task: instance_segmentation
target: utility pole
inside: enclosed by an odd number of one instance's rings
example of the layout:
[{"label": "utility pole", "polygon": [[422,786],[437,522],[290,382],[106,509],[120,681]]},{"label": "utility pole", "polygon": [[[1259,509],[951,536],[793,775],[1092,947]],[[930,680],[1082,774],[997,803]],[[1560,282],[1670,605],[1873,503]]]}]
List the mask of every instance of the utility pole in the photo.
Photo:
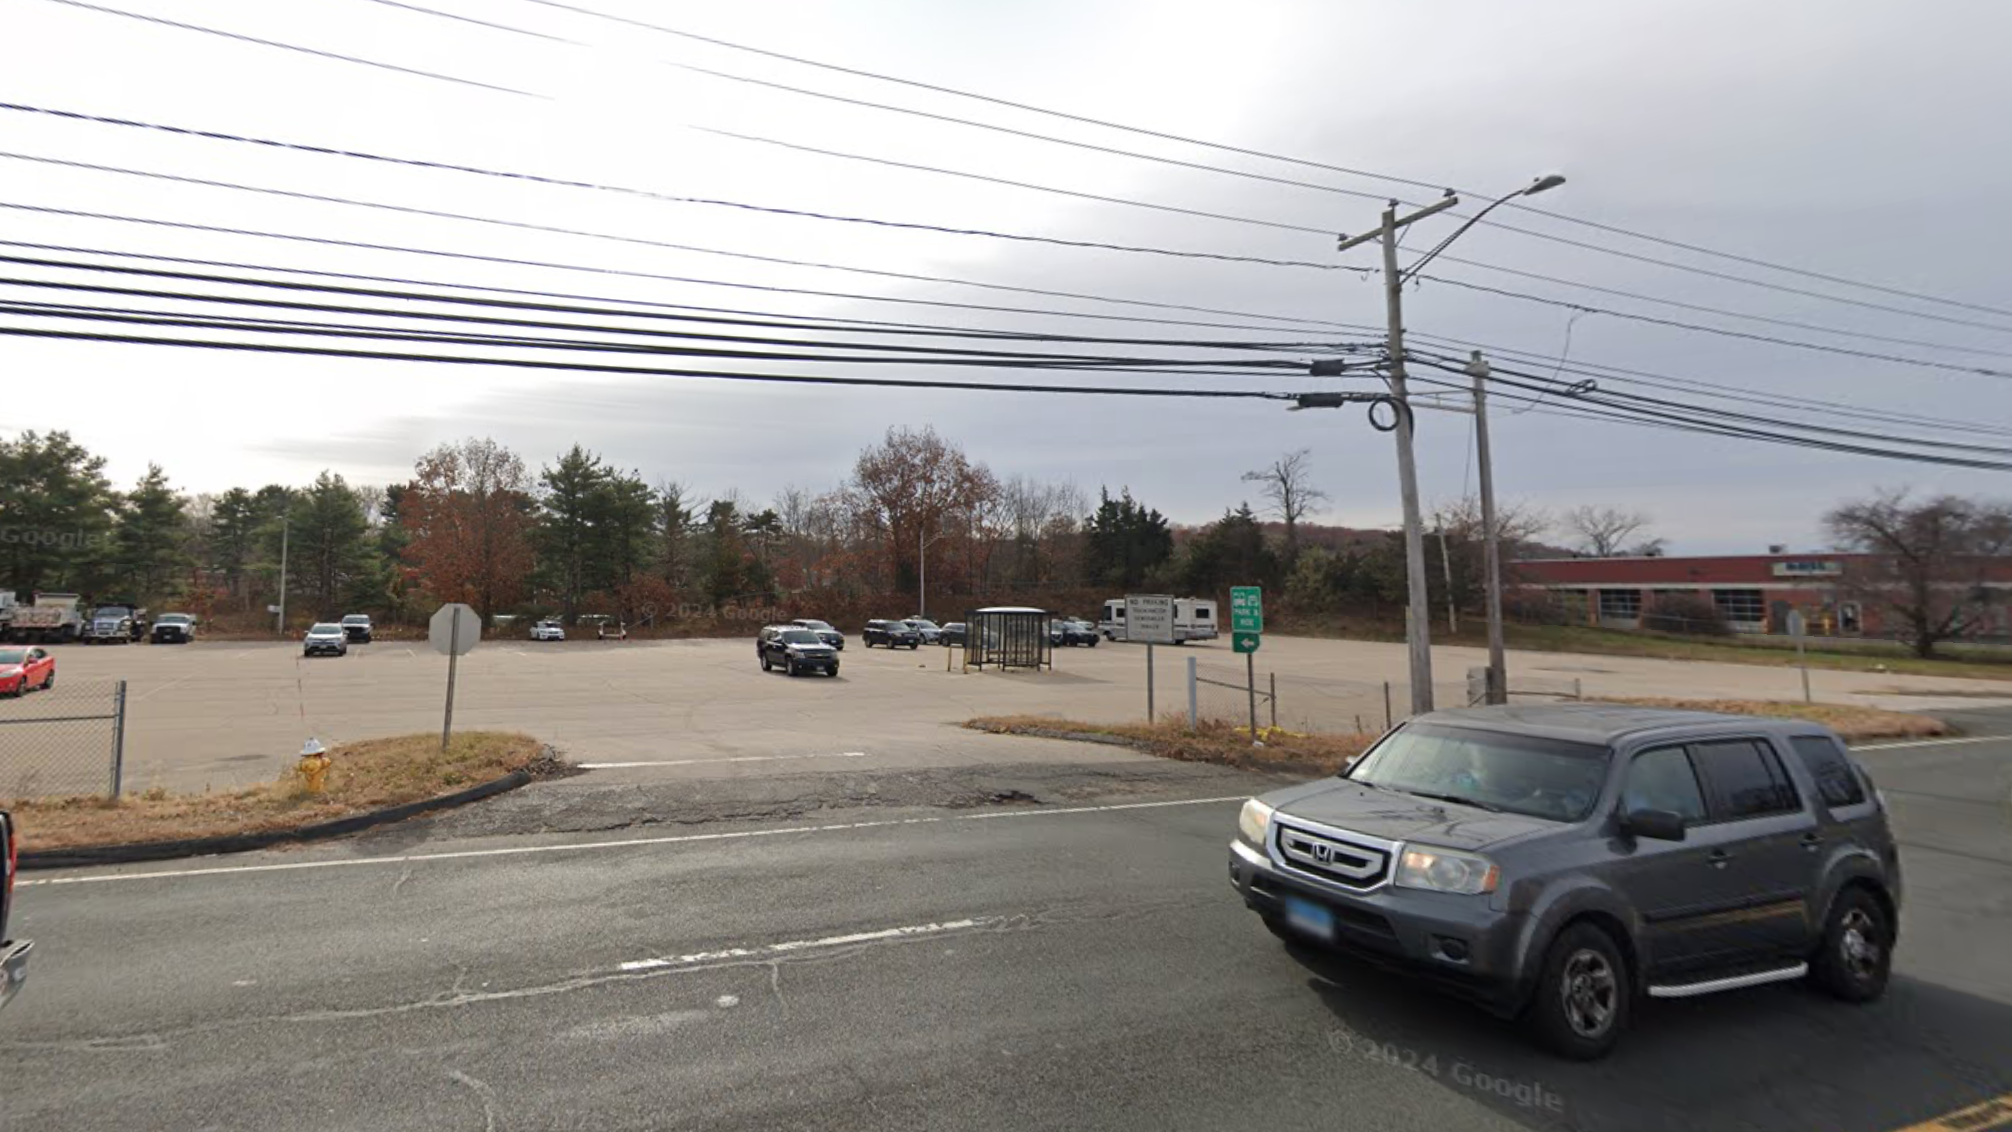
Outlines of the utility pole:
[{"label": "utility pole", "polygon": [[926,531],[918,529],[918,617],[926,618],[926,549],[945,536],[940,530],[937,536],[925,538]]},{"label": "utility pole", "polygon": [[1543,192],[1564,183],[1564,177],[1552,173],[1538,178],[1530,184],[1496,200],[1469,219],[1407,269],[1400,270],[1397,259],[1399,229],[1461,203],[1450,189],[1440,201],[1399,217],[1394,199],[1384,211],[1377,230],[1339,240],[1337,251],[1344,251],[1372,240],[1381,240],[1387,313],[1388,388],[1397,408],[1396,435],[1407,564],[1407,638],[1413,715],[1433,711],[1433,698],[1428,594],[1414,449],[1414,412],[1408,389],[1403,337],[1402,290],[1404,282],[1497,207],[1514,198]]},{"label": "utility pole", "polygon": [[1443,522],[1436,531],[1441,550],[1443,571],[1446,593],[1446,599],[1449,622],[1449,634],[1458,635],[1457,604],[1454,588],[1454,575],[1451,563],[1447,534]]},{"label": "utility pole", "polygon": [[1484,538],[1484,584],[1486,596],[1488,659],[1486,703],[1501,704],[1508,702],[1503,620],[1499,531],[1496,514],[1486,406],[1486,380],[1490,372],[1489,365],[1480,350],[1473,350],[1467,369],[1473,380],[1472,391],[1475,421],[1481,515]]},{"label": "utility pole", "polygon": [[1402,289],[1404,278],[1397,263],[1397,239],[1401,228],[1460,203],[1451,193],[1441,200],[1400,218],[1394,203],[1383,212],[1378,230],[1339,242],[1338,251],[1375,239],[1381,240],[1387,312],[1387,344],[1389,389],[1397,407],[1396,440],[1406,553],[1408,599],[1406,623],[1412,714],[1424,714],[1434,710],[1428,598],[1421,517],[1414,452],[1414,416],[1408,392],[1403,346]]},{"label": "utility pole", "polygon": [[290,518],[283,516],[282,557],[279,585],[276,631],[283,637],[284,633],[286,596],[287,590],[287,561],[290,526]]}]

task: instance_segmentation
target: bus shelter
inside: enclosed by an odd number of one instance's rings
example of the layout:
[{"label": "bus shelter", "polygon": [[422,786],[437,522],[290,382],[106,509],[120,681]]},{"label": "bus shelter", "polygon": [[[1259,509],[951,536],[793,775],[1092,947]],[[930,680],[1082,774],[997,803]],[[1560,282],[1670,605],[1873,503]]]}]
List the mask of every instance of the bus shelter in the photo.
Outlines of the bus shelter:
[{"label": "bus shelter", "polygon": [[989,607],[968,612],[964,663],[967,668],[1052,668],[1052,648],[1049,631],[1050,614],[1045,610],[1029,607]]}]

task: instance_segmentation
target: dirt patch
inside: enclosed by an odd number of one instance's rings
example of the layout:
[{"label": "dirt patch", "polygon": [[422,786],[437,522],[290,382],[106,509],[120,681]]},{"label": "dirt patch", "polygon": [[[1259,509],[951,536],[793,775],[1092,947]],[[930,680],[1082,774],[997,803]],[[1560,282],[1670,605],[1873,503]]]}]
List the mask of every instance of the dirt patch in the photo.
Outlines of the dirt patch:
[{"label": "dirt patch", "polygon": [[1169,759],[1217,764],[1249,770],[1316,775],[1339,773],[1377,739],[1377,734],[1297,733],[1274,728],[1260,729],[1255,743],[1249,730],[1224,721],[1203,721],[1192,731],[1183,723],[1097,723],[1025,715],[974,718],[963,726],[984,732],[1119,743]]},{"label": "dirt patch", "polygon": [[18,820],[23,850],[46,850],[279,832],[453,793],[521,770],[545,777],[571,771],[550,748],[526,734],[503,732],[473,732],[456,735],[444,753],[435,734],[353,742],[333,749],[325,793],[308,794],[302,781],[290,772],[277,782],[231,791],[176,795],[159,788],[113,800],[92,796],[20,800],[4,804]]},{"label": "dirt patch", "polygon": [[1901,738],[1930,738],[1953,733],[1954,729],[1940,720],[1916,714],[1852,705],[1801,702],[1655,698],[1603,698],[1603,702],[1807,720],[1828,726],[1848,742]]}]

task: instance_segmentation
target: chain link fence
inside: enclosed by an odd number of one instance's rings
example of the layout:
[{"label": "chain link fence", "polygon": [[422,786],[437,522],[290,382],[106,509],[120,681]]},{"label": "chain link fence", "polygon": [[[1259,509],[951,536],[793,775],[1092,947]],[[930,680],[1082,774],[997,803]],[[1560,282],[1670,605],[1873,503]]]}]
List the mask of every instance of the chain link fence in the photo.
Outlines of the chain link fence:
[{"label": "chain link fence", "polygon": [[[1404,681],[1371,682],[1330,678],[1304,672],[1268,670],[1262,667],[1194,658],[1190,701],[1163,706],[1199,721],[1226,721],[1240,726],[1275,727],[1298,732],[1378,734],[1411,716],[1410,684]],[[1571,701],[1583,698],[1584,690],[1579,679],[1512,676],[1508,690],[1510,703]],[[1484,704],[1486,690],[1477,678],[1466,683],[1434,681],[1434,702],[1439,709]]]},{"label": "chain link fence", "polygon": [[19,696],[0,696],[0,801],[76,795],[117,796],[122,785],[125,728],[126,681],[125,680],[59,680],[48,688],[29,691]]}]

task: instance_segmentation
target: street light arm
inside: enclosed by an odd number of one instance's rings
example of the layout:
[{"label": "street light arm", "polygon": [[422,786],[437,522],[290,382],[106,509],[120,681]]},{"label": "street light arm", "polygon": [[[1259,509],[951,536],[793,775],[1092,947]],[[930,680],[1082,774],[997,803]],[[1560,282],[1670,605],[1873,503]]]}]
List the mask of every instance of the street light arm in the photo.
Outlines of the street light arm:
[{"label": "street light arm", "polygon": [[1400,273],[1400,280],[1412,277],[1453,242],[1497,208],[1515,198],[1543,192],[1565,182],[1561,175],[1552,174],[1538,178],[1531,184],[1498,198],[1468,220],[1424,255],[1409,268]]}]

